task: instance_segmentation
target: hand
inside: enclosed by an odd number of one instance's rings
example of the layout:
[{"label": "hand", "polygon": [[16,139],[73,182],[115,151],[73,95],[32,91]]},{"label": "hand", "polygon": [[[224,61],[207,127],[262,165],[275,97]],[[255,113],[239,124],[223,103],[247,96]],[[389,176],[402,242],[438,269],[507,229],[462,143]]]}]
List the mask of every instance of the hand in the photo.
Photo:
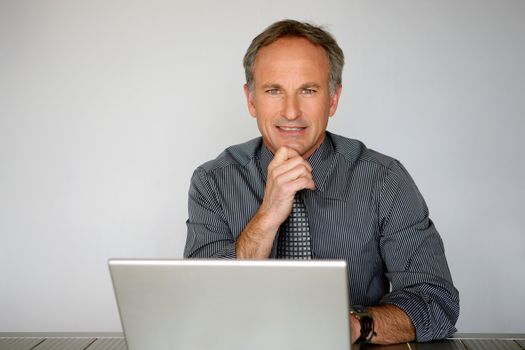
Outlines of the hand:
[{"label": "hand", "polygon": [[292,209],[293,200],[296,193],[303,189],[308,189],[315,190],[315,185],[312,175],[312,168],[308,162],[298,153],[293,149],[286,147],[281,147],[277,151],[268,167],[268,173],[266,186],[263,201],[259,210],[259,214],[267,218],[269,226],[277,229],[288,217]]},{"label": "hand", "polygon": [[242,232],[236,242],[236,255],[238,259],[267,259],[271,253],[272,245],[280,225],[286,220],[292,210],[293,200],[296,192],[306,188],[315,190],[315,184],[312,177],[312,169],[308,162],[292,149],[285,147],[281,147],[274,156],[268,167],[268,176],[263,201],[258,211]]}]

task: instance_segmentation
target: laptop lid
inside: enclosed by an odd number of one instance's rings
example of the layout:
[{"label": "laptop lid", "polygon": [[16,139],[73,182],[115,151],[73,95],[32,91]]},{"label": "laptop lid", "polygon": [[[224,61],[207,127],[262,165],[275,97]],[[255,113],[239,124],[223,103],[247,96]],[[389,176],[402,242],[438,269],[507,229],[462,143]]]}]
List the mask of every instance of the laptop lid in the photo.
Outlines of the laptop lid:
[{"label": "laptop lid", "polygon": [[342,261],[292,261],[278,260],[256,261],[224,260],[109,260],[109,266],[122,324],[129,350],[295,350],[333,350],[350,349],[349,305],[348,301],[346,263]]}]

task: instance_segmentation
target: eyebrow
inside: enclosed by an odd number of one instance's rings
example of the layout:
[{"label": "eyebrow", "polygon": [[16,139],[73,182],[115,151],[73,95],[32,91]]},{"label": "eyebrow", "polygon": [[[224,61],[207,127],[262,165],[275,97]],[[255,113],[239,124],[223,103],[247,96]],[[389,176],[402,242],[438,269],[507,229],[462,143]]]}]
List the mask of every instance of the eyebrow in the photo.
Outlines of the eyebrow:
[{"label": "eyebrow", "polygon": [[[321,85],[317,83],[313,82],[309,82],[302,84],[300,87],[300,89],[311,88],[321,89]],[[262,85],[262,89],[280,89],[283,87],[279,84],[275,83],[267,83]]]},{"label": "eyebrow", "polygon": [[313,88],[320,89],[321,87],[321,85],[317,83],[313,82],[308,82],[303,84],[302,84],[300,88],[304,89],[305,88]]},{"label": "eyebrow", "polygon": [[279,89],[283,87],[279,84],[271,83],[267,83],[262,85],[262,89],[277,89],[275,88]]}]

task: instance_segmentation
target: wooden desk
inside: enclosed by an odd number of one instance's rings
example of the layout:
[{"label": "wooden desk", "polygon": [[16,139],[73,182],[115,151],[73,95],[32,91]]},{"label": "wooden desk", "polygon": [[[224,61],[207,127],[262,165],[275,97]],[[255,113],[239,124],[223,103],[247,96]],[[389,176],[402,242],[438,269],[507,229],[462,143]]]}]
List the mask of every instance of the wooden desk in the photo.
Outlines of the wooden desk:
[{"label": "wooden desk", "polygon": [[[127,350],[122,333],[4,333],[0,333],[0,350]],[[460,333],[449,339],[443,341],[428,343],[409,343],[386,346],[364,345],[353,345],[352,350],[422,350],[525,350],[525,334],[474,334]]]}]

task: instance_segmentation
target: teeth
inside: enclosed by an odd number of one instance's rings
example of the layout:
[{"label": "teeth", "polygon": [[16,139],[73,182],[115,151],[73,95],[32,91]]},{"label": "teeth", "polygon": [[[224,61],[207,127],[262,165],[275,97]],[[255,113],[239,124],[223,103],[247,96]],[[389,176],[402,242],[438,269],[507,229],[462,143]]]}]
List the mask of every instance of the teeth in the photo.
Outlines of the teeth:
[{"label": "teeth", "polygon": [[280,127],[282,130],[287,131],[299,131],[303,129],[299,127],[298,127]]}]

